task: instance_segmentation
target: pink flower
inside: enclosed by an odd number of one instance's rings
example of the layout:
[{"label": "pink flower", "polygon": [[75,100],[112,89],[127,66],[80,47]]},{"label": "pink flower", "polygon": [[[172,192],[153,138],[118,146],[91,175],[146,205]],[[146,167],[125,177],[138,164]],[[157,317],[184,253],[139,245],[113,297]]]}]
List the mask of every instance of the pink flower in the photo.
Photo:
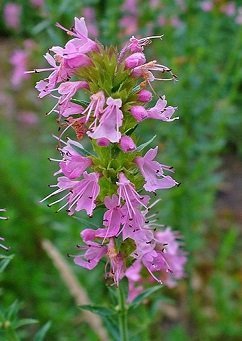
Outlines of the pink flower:
[{"label": "pink flower", "polygon": [[213,9],[213,5],[212,1],[203,1],[200,5],[202,10],[206,12],[208,12],[212,10]]},{"label": "pink flower", "polygon": [[101,244],[93,241],[95,238],[95,231],[93,230],[86,229],[81,232],[81,236],[86,246],[79,246],[77,247],[81,250],[85,250],[86,251],[84,255],[79,255],[73,258],[75,263],[76,264],[89,270],[91,270],[97,266],[101,259],[107,252],[108,249],[107,246]]},{"label": "pink flower", "polygon": [[[168,80],[172,80],[176,79],[176,77],[173,73],[172,75],[171,69],[165,66],[166,65],[157,64],[157,62],[155,61],[151,61],[147,63],[136,67],[133,69],[132,74],[134,77],[139,78],[141,77],[150,82],[152,82],[155,80],[161,80],[159,81]],[[166,73],[170,73],[172,77],[170,78],[159,78],[155,76],[152,72],[159,72],[162,74]]]},{"label": "pink flower", "polygon": [[110,145],[110,141],[106,138],[101,138],[96,140],[98,145],[102,147],[108,147],[106,146]]},{"label": "pink flower", "polygon": [[147,118],[148,116],[147,110],[142,106],[136,105],[137,106],[132,106],[130,110],[130,111],[132,115],[137,121],[138,122],[140,122]]},{"label": "pink flower", "polygon": [[[91,216],[96,205],[95,201],[99,193],[100,189],[98,182],[99,178],[99,174],[94,172],[92,173],[83,172],[83,180],[74,180],[64,176],[59,177],[58,180],[57,185],[50,185],[50,187],[57,187],[57,189],[39,202],[43,202],[53,196],[63,192],[67,192],[63,197],[55,201],[48,205],[49,207],[64,200],[65,203],[57,212],[68,206],[68,211],[71,216],[75,211],[85,210],[89,216]],[[59,172],[55,173],[58,174]]]},{"label": "pink flower", "polygon": [[104,213],[103,222],[104,226],[106,226],[107,230],[105,234],[105,238],[107,238],[107,236],[113,237],[117,235],[118,234],[120,229],[121,221],[122,214],[118,198],[115,194],[111,197],[106,197],[104,201],[105,206],[108,210]]},{"label": "pink flower", "polygon": [[[123,240],[127,239],[128,238],[132,239],[140,243],[140,236],[141,238],[140,232],[143,228],[145,225],[145,216],[146,210],[144,213],[141,209],[143,205],[145,208],[150,198],[147,196],[145,196],[141,198],[142,205],[138,202],[138,203],[133,200],[131,203],[133,208],[131,212],[129,205],[125,203],[122,208],[122,226],[123,224],[122,232]],[[143,239],[143,234],[142,237]]]},{"label": "pink flower", "polygon": [[167,104],[167,100],[166,102],[165,96],[161,96],[163,97],[159,99],[154,107],[147,110],[148,116],[148,118],[156,119],[168,122],[171,122],[177,119],[179,119],[179,117],[177,117],[171,118],[177,108],[175,107],[170,106],[166,106]]},{"label": "pink flower", "polygon": [[92,173],[83,172],[83,179],[77,182],[73,188],[68,199],[69,207],[68,205],[68,210],[71,215],[76,211],[85,210],[88,215],[91,217],[96,206],[95,201],[99,193],[100,189],[98,182],[99,178],[99,174],[94,172]]},{"label": "pink flower", "polygon": [[152,99],[152,93],[149,91],[145,89],[142,89],[138,94],[138,100],[145,103],[150,102]]},{"label": "pink flower", "polygon": [[6,26],[12,29],[16,29],[15,30],[19,29],[20,25],[20,18],[22,9],[20,5],[13,3],[10,2],[6,4],[4,8],[4,18]]},{"label": "pink flower", "polygon": [[222,12],[226,14],[228,16],[234,16],[236,13],[236,6],[234,2],[230,2],[222,6],[221,11]]},{"label": "pink flower", "polygon": [[138,66],[143,65],[146,61],[145,55],[143,53],[139,52],[131,54],[129,57],[128,56],[125,60],[125,64],[126,68],[131,69],[132,69]]},{"label": "pink flower", "polygon": [[176,284],[176,280],[184,277],[184,268],[186,261],[186,257],[185,252],[181,250],[180,245],[176,239],[179,238],[179,234],[175,232],[172,232],[170,228],[166,228],[164,231],[160,231],[155,234],[157,241],[158,241],[165,246],[161,251],[167,265],[169,266],[169,271],[162,272],[161,279],[167,286],[172,287]]},{"label": "pink flower", "polygon": [[[87,82],[85,81],[73,81],[75,82],[67,81],[69,82],[64,82],[59,86],[58,91],[58,92],[61,96],[58,102],[59,106],[61,107],[61,111],[63,116],[68,116],[67,114],[69,113],[71,107],[71,112],[75,106],[75,110],[77,109],[77,105],[73,106],[74,103],[70,104],[70,102],[72,98],[78,90],[83,89],[88,89],[89,87]],[[79,106],[79,110],[83,109],[82,106]],[[68,109],[70,109],[69,110],[65,110]]]},{"label": "pink flower", "polygon": [[150,149],[143,157],[136,157],[135,162],[138,166],[146,182],[144,186],[145,190],[152,192],[156,191],[158,189],[167,189],[173,187],[178,184],[172,177],[164,175],[164,170],[172,171],[169,166],[163,165],[153,160],[156,156],[158,151],[158,146],[154,149]]},{"label": "pink flower", "polygon": [[66,44],[64,49],[59,47],[53,47],[52,50],[58,54],[62,55],[65,59],[70,59],[81,56],[84,54],[94,51],[98,49],[97,43],[92,40],[88,38],[88,31],[85,23],[85,19],[83,17],[79,19],[76,16],[74,19],[74,26],[72,30],[68,30],[62,26],[58,23],[57,26],[68,33],[71,37],[72,36],[76,38],[72,39]]},{"label": "pink flower", "polygon": [[92,240],[99,238],[98,230],[94,231],[94,230],[87,229],[82,231],[81,235],[86,246],[78,246],[78,249],[85,250],[85,254],[74,257],[74,263],[91,271],[100,261],[102,257],[107,256],[108,259],[105,267],[107,270],[110,263],[110,269],[108,273],[106,270],[106,278],[112,278],[115,284],[118,285],[120,280],[124,277],[125,272],[125,268],[123,260],[121,254],[117,252],[115,244],[113,238],[110,239],[107,245],[102,244]]},{"label": "pink flower", "polygon": [[64,117],[68,117],[77,114],[81,114],[84,110],[84,109],[81,105],[71,102],[63,102],[63,103],[58,105],[58,109],[57,113]]},{"label": "pink flower", "polygon": [[69,150],[66,154],[63,161],[60,162],[60,167],[63,174],[70,179],[75,179],[81,176],[86,169],[91,166],[92,162],[90,158],[81,156],[82,155],[76,153],[72,154],[72,149],[71,151]]},{"label": "pink flower", "polygon": [[24,50],[18,49],[14,51],[10,58],[10,63],[11,63],[13,67],[11,79],[11,82],[14,87],[19,87],[23,81],[29,77],[25,72],[27,68],[28,56],[28,52]]},{"label": "pink flower", "polygon": [[118,188],[119,202],[119,206],[121,203],[121,199],[122,199],[126,202],[128,214],[130,218],[131,220],[136,213],[135,206],[140,205],[146,208],[146,206],[143,202],[144,197],[138,194],[134,187],[134,185],[128,180],[124,174],[125,173],[120,173],[119,176],[119,181],[117,182]]},{"label": "pink flower", "polygon": [[[50,68],[42,69],[36,69],[34,72],[40,73],[38,72],[52,71],[49,77],[45,78],[45,79],[40,81],[36,84],[35,88],[40,92],[39,97],[42,98],[45,96],[50,94],[52,90],[57,86],[55,85],[61,82],[66,81],[67,81],[73,73],[73,71],[71,68],[67,68],[62,57],[54,58],[48,53],[46,53],[45,58],[50,65],[51,66]],[[56,60],[56,58],[58,60],[58,64]]]},{"label": "pink flower", "polygon": [[92,132],[87,132],[88,136],[94,139],[106,138],[107,139],[112,143],[119,142],[119,141],[121,137],[121,133],[119,132],[119,128],[121,127],[123,119],[123,114],[121,110],[120,109],[122,105],[122,103],[121,99],[114,99],[111,97],[109,97],[106,102],[107,105],[103,112],[99,121],[99,125],[95,128],[96,127],[92,128]]},{"label": "pink flower", "polygon": [[136,148],[136,146],[134,142],[130,136],[123,135],[120,140],[120,147],[122,151],[126,152],[130,152],[135,150]]},{"label": "pink flower", "polygon": [[103,91],[99,91],[91,96],[90,99],[91,100],[89,104],[86,108],[82,113],[82,115],[86,114],[86,118],[85,121],[88,122],[91,116],[92,112],[93,112],[94,121],[89,128],[89,129],[92,127],[96,128],[98,120],[99,120],[103,112],[104,108],[105,101],[105,97]]}]

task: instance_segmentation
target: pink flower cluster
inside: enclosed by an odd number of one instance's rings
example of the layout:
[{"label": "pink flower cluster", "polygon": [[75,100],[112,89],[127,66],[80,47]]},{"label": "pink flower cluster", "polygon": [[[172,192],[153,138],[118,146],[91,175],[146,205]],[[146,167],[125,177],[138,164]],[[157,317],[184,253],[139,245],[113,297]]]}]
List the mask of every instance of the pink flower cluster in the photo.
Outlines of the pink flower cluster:
[{"label": "pink flower cluster", "polygon": [[[74,256],[74,263],[91,271],[103,257],[107,259],[106,270],[106,277],[110,279],[117,285],[125,275],[129,280],[131,301],[141,288],[142,269],[146,269],[150,279],[171,285],[184,275],[185,254],[181,249],[175,233],[157,222],[156,216],[149,211],[159,200],[152,202],[152,194],[159,190],[167,189],[180,185],[171,175],[174,171],[172,167],[162,164],[155,160],[159,147],[149,149],[143,156],[142,150],[146,147],[137,145],[133,132],[141,121],[152,119],[170,123],[179,117],[172,117],[177,108],[168,105],[165,96],[160,96],[153,106],[148,105],[154,95],[147,88],[153,89],[151,83],[156,80],[177,79],[170,69],[154,60],[147,62],[144,52],[145,47],[154,37],[139,39],[132,37],[119,54],[115,49],[107,48],[89,38],[84,18],[75,18],[75,24],[72,30],[67,30],[59,24],[56,25],[66,31],[71,38],[64,47],[54,46],[49,50],[54,54],[47,53],[45,57],[51,68],[37,69],[33,72],[51,72],[49,76],[37,83],[36,87],[41,98],[48,95],[57,99],[57,103],[51,111],[57,113],[62,132],[58,140],[61,159],[49,159],[58,162],[59,170],[54,174],[58,176],[56,185],[50,185],[55,191],[41,201],[59,194],[63,194],[48,206],[62,203],[58,211],[65,208],[70,216],[82,210],[90,217],[95,216],[96,206],[103,208],[104,212],[100,227],[96,230],[88,228],[80,232],[83,243],[78,248],[81,252],[79,256]],[[78,140],[87,137],[86,143],[92,144],[93,152],[87,151],[80,142],[73,138],[62,139],[63,134],[71,127],[74,131]],[[80,100],[81,96],[86,96],[87,100]],[[164,77],[168,73],[170,78]]]}]

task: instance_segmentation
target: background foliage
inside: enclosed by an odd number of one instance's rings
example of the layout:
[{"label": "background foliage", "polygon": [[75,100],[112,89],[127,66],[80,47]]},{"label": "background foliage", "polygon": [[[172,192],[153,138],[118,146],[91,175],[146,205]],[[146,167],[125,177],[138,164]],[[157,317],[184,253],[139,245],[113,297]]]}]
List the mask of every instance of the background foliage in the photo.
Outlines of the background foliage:
[{"label": "background foliage", "polygon": [[[234,0],[235,13],[231,15],[223,9],[233,2],[216,0],[212,11],[207,12],[202,10],[200,1],[138,1],[133,12],[119,0],[91,1],[64,0],[60,1],[46,0],[40,8],[36,8],[30,1],[19,0],[14,2],[22,7],[19,29],[8,28],[4,14],[5,7],[11,1],[2,1],[0,26],[1,42],[0,93],[0,149],[1,153],[0,172],[1,185],[0,206],[8,209],[9,220],[1,224],[1,233],[6,239],[14,256],[1,276],[0,307],[0,334],[12,341],[11,329],[21,339],[33,339],[40,327],[46,328],[41,337],[47,340],[98,340],[98,334],[84,318],[53,264],[41,245],[42,240],[47,238],[58,247],[62,255],[73,252],[74,245],[78,243],[80,230],[85,227],[84,222],[66,216],[38,203],[48,192],[47,184],[52,183],[55,166],[48,161],[48,156],[57,156],[54,139],[50,135],[57,134],[54,117],[43,117],[52,104],[46,100],[44,105],[38,99],[33,87],[37,77],[29,78],[16,87],[11,84],[12,66],[9,59],[16,48],[26,49],[26,39],[34,41],[28,49],[28,69],[44,65],[42,55],[50,46],[64,43],[66,36],[54,26],[57,21],[67,27],[71,26],[74,16],[82,16],[92,9],[96,17],[89,24],[94,24],[99,39],[105,44],[114,44],[120,47],[128,36],[133,34],[144,36],[164,33],[163,42],[155,41],[147,50],[151,59],[156,59],[171,67],[180,80],[174,84],[165,82],[156,85],[156,92],[161,95],[165,94],[170,104],[178,106],[180,120],[170,124],[144,123],[139,132],[141,143],[156,134],[161,151],[160,160],[175,167],[177,180],[183,184],[177,189],[162,193],[162,200],[158,209],[161,221],[182,231],[189,260],[186,279],[173,289],[162,289],[146,299],[146,306],[130,312],[130,328],[138,331],[138,335],[132,334],[132,340],[160,340],[162,336],[166,340],[241,340],[242,334],[241,286],[242,282],[241,267],[241,167],[242,144],[241,87],[242,30],[238,20],[242,4]],[[102,276],[102,265],[94,271],[88,272],[73,265],[71,259],[66,259],[93,303],[109,305],[112,295]],[[39,324],[28,324],[36,321],[25,320],[27,326],[19,329],[16,323],[30,318],[38,320]],[[5,321],[11,321],[11,328],[2,328]],[[111,330],[111,319],[106,318],[105,322]]]}]

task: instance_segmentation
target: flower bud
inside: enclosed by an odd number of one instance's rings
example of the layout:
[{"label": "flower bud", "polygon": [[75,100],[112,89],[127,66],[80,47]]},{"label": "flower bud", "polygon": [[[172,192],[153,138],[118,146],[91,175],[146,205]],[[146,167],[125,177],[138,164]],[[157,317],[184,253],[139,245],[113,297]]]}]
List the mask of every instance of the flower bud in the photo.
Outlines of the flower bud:
[{"label": "flower bud", "polygon": [[98,145],[98,146],[103,147],[105,147],[109,145],[110,143],[110,141],[106,138],[100,138],[96,140]]},{"label": "flower bud", "polygon": [[136,146],[134,142],[131,137],[125,135],[124,134],[121,138],[119,145],[120,145],[121,150],[125,152],[129,152],[135,150],[136,148]]},{"label": "flower bud", "polygon": [[148,115],[146,109],[142,106],[133,106],[131,109],[131,113],[134,118],[139,122],[145,119]]},{"label": "flower bud", "polygon": [[150,91],[143,89],[138,93],[138,100],[142,102],[150,102],[152,98],[152,93]]},{"label": "flower bud", "polygon": [[143,53],[137,52],[138,53],[133,53],[133,54],[126,58],[125,63],[126,68],[127,68],[131,69],[144,64],[146,61],[146,59]]}]

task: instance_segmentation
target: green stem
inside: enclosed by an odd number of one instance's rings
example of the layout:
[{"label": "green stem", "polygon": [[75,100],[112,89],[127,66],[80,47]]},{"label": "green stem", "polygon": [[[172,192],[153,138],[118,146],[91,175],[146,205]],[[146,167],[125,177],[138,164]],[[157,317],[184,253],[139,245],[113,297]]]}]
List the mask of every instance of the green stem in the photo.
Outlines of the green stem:
[{"label": "green stem", "polygon": [[118,293],[119,311],[119,325],[120,337],[120,341],[128,341],[128,335],[127,316],[127,311],[125,299],[125,296],[122,288],[120,284],[118,288]]}]

